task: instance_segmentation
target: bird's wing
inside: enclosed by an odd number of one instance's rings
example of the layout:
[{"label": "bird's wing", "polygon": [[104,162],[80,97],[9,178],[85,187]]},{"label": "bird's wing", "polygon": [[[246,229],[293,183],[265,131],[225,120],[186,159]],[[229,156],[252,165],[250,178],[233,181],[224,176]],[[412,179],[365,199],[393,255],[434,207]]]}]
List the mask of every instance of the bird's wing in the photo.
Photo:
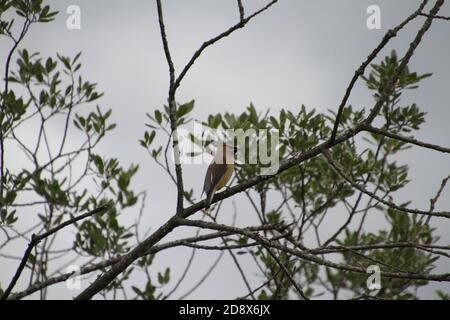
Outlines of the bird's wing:
[{"label": "bird's wing", "polygon": [[230,164],[228,164],[227,163],[225,172],[222,174],[221,178],[217,183],[215,186],[217,191],[221,189],[226,185],[233,174],[234,170],[234,165]]},{"label": "bird's wing", "polygon": [[213,164],[209,165],[207,171],[205,175],[204,184],[202,194],[204,193],[208,194],[208,192],[211,187],[211,175],[212,165]]},{"label": "bird's wing", "polygon": [[212,163],[208,168],[205,178],[203,191],[207,194],[217,185],[226,172],[227,170],[227,165],[225,164],[220,164]]}]

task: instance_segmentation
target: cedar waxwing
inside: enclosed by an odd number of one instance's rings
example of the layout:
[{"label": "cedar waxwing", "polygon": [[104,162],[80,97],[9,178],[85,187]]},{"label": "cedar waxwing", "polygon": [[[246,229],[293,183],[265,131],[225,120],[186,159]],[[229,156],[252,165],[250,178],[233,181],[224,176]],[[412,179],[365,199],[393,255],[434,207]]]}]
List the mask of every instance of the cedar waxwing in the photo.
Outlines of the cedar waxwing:
[{"label": "cedar waxwing", "polygon": [[206,202],[205,209],[209,208],[215,192],[219,190],[225,186],[231,177],[234,171],[234,155],[238,149],[227,144],[223,143],[219,148],[218,146],[215,156],[208,168],[206,173],[202,195],[205,193],[206,195]]}]

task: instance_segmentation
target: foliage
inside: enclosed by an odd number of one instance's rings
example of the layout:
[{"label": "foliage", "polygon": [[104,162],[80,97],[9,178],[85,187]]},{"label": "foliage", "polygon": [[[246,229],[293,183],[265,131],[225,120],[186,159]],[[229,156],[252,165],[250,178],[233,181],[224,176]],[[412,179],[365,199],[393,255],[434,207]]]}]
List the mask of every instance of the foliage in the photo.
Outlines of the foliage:
[{"label": "foliage", "polygon": [[[324,157],[320,155],[299,166],[295,166],[258,185],[256,197],[260,199],[259,218],[261,223],[277,223],[283,221],[296,226],[293,233],[294,238],[301,241],[312,237],[311,233],[320,233],[322,223],[326,216],[340,214],[344,208],[349,209],[349,214],[360,226],[355,230],[348,224],[330,239],[316,239],[316,244],[336,242],[340,246],[369,245],[389,243],[409,243],[430,245],[436,242],[438,238],[426,219],[408,216],[401,212],[380,206],[367,196],[362,195],[332,169]],[[201,123],[206,129],[215,130],[218,137],[225,137],[228,129],[252,131],[245,146],[237,146],[247,154],[251,145],[265,143],[259,132],[263,130],[279,133],[279,159],[286,159],[310,149],[327,140],[331,133],[335,118],[333,112],[329,115],[320,113],[303,105],[296,110],[281,109],[276,115],[270,112],[259,113],[254,105],[250,104],[242,114],[222,113],[210,115]],[[352,180],[380,193],[387,198],[408,184],[408,166],[397,162],[395,155],[408,148],[407,143],[370,133],[364,136],[365,144],[362,148],[353,138],[336,146],[331,151],[333,158]],[[301,284],[309,297],[319,296],[328,291],[334,298],[367,294],[366,281],[367,275],[347,272],[327,268],[322,273],[318,266],[280,252],[279,258]],[[401,270],[421,274],[430,274],[438,257],[413,248],[369,250],[370,254],[348,251],[340,254],[340,261],[348,265],[368,266],[374,264],[380,264],[389,271]],[[400,106],[401,96],[405,90],[417,88],[420,81],[430,76],[430,74],[419,75],[406,69],[402,74],[383,109],[382,128],[393,133],[409,133],[420,128],[424,121],[425,113],[415,104]],[[263,264],[262,283],[274,279],[259,295],[259,299],[285,299],[296,294],[292,284],[287,277],[277,276],[281,271],[279,265],[263,247],[247,251]],[[379,64],[372,64],[372,71],[364,79],[368,88],[374,91],[374,101],[378,99],[400,63],[394,51]],[[417,298],[416,291],[418,287],[426,285],[426,281],[416,281],[397,279],[388,279],[378,297],[393,299],[408,299]],[[364,119],[365,109],[357,110],[349,105],[342,110],[341,130],[352,129]],[[375,232],[364,231],[364,219],[374,211],[384,212],[386,227]],[[246,162],[239,165],[236,175],[240,183],[260,174],[261,166],[252,164]],[[149,116],[151,128],[163,129],[170,125],[166,110],[155,110],[155,116]],[[280,195],[290,205],[270,207],[265,199]],[[191,139],[196,145],[209,147],[211,142],[205,138],[205,134],[198,136],[191,135]],[[156,159],[162,155],[153,149],[152,154]],[[367,202],[365,208],[359,198]],[[361,209],[362,213],[354,214]]]},{"label": "foliage", "polygon": [[[33,25],[52,21],[57,14],[40,0],[17,0],[7,1],[1,0],[0,5],[0,35],[3,41],[9,40],[13,43],[10,52],[2,55],[12,57],[2,61],[9,72],[0,96],[1,109],[0,113],[2,152],[5,157],[5,165],[2,169],[2,180],[0,198],[0,227],[8,237],[2,240],[2,248],[14,240],[8,234],[16,231],[31,214],[38,220],[34,228],[27,232],[44,232],[75,216],[107,204],[107,212],[75,224],[74,246],[65,253],[101,261],[106,258],[127,252],[134,243],[134,225],[124,226],[120,218],[125,209],[135,207],[142,195],[132,190],[132,180],[138,170],[138,166],[123,167],[117,159],[104,157],[96,152],[99,143],[117,126],[110,121],[112,111],[95,104],[104,94],[98,91],[97,84],[84,79],[82,75],[81,51],[72,57],[58,54],[54,57],[43,57],[39,53],[20,48],[20,43]],[[49,277],[49,263],[55,261],[57,254],[50,254],[55,238],[50,241],[45,241],[31,255],[27,265],[30,271],[30,281],[44,280]],[[122,282],[130,275],[125,273],[120,280],[110,286],[108,290],[122,289]],[[20,33],[15,31],[23,22]],[[29,139],[25,135],[31,135],[37,138]],[[17,57],[14,63],[14,53]]]},{"label": "foliage", "polygon": [[[138,204],[145,201],[145,193],[133,191],[133,179],[140,168],[136,165],[122,166],[118,159],[99,154],[98,146],[117,125],[111,122],[112,110],[96,105],[104,93],[98,91],[97,84],[82,78],[81,51],[72,57],[58,54],[49,58],[21,47],[21,42],[33,24],[52,22],[57,14],[40,0],[0,0],[0,38],[13,42],[4,62],[6,74],[0,93],[0,135],[2,146],[0,209],[0,227],[7,238],[1,238],[0,250],[15,240],[20,224],[32,215],[38,223],[24,234],[49,231],[62,223],[87,211],[106,206],[106,212],[75,223],[73,245],[63,252],[86,260],[84,267],[99,265],[95,270],[105,270],[104,263],[120,257],[142,242],[138,227],[143,208],[137,209]],[[429,217],[408,215],[398,209],[409,206],[409,201],[395,209],[384,206],[356,188],[355,183],[387,200],[408,184],[408,166],[398,162],[397,155],[408,148],[407,142],[368,132],[362,138],[353,137],[332,147],[329,154],[345,174],[340,174],[322,154],[269,178],[246,193],[256,213],[255,218],[260,225],[272,224],[289,226],[290,233],[280,236],[278,231],[267,229],[259,232],[267,239],[275,238],[286,246],[294,246],[309,254],[325,257],[331,247],[334,260],[344,266],[367,267],[376,263],[385,271],[427,275],[434,269],[437,256],[424,249],[439,241],[436,230],[429,225]],[[278,152],[280,159],[288,159],[308,151],[329,140],[337,115],[332,111],[323,114],[305,106],[272,112],[259,112],[252,103],[240,114],[225,112],[206,116],[200,121],[193,118],[195,100],[179,104],[170,104],[147,114],[146,129],[139,143],[177,184],[168,162],[170,142],[173,138],[172,127],[185,128],[194,121],[219,134],[214,138],[190,134],[189,139],[203,150],[212,151],[215,138],[228,139],[227,130],[246,132],[246,144],[239,149],[244,161],[237,163],[236,175],[238,182],[245,182],[262,173],[262,160],[250,152],[253,146],[267,145],[269,153]],[[356,298],[370,295],[366,285],[367,275],[324,266],[298,257],[286,251],[278,250],[275,255],[264,246],[252,244],[249,237],[236,233],[221,237],[222,244],[238,247],[237,255],[249,255],[255,263],[264,285],[255,296],[260,300],[299,298],[301,293],[297,292],[281,264],[309,297]],[[370,74],[362,77],[376,102],[388,91],[389,95],[377,120],[380,129],[396,134],[413,134],[425,121],[425,115],[416,104],[401,105],[403,92],[417,87],[429,74],[420,75],[405,68],[391,89],[390,84],[401,62],[394,51],[378,64],[372,64]],[[136,299],[168,299],[184,278],[184,274],[171,291],[166,290],[174,277],[169,266],[158,272],[153,264],[156,253],[148,251],[110,283],[102,293],[106,297],[116,297],[118,292],[133,293]],[[36,285],[50,279],[50,262],[58,258],[59,251],[52,252],[56,234],[37,245],[27,261],[29,283]],[[385,278],[377,297],[388,299],[417,299],[417,289],[428,284],[425,280],[391,278]],[[348,105],[341,111],[339,133],[350,132],[364,120],[367,109]],[[331,235],[324,234],[324,225],[346,212],[347,221]],[[120,217],[130,209],[138,213],[137,223],[125,225]],[[376,230],[367,227],[366,218],[370,215],[379,214],[382,226]],[[136,270],[145,275],[147,282],[138,286],[128,284]],[[197,200],[192,189],[183,191],[185,200],[192,204]],[[280,144],[275,147],[267,143],[277,132]],[[449,299],[447,292],[436,291],[439,299]],[[205,218],[216,222],[216,217],[206,213]],[[39,290],[42,298],[46,297],[46,287]],[[189,152],[186,156],[197,157],[199,152]],[[56,126],[62,128],[58,133],[51,129]]]}]

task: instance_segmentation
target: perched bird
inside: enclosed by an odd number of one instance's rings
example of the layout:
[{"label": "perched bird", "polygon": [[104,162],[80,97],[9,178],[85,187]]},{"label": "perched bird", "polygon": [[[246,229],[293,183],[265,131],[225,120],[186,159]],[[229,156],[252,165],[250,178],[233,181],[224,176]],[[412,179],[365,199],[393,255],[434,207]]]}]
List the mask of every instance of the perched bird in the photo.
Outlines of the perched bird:
[{"label": "perched bird", "polygon": [[234,156],[237,150],[237,148],[229,145],[223,142],[222,145],[218,147],[215,156],[208,168],[206,173],[202,195],[205,193],[206,195],[206,203],[205,208],[209,209],[212,200],[215,193],[226,185],[231,177],[234,171]]}]

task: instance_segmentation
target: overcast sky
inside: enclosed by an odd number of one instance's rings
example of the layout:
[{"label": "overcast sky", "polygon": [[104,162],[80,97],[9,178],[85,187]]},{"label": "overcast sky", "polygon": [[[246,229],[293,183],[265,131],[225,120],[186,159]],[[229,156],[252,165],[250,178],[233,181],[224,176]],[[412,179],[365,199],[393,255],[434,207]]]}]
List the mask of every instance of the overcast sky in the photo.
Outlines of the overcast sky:
[{"label": "overcast sky", "polygon": [[[379,42],[387,30],[396,25],[418,7],[420,1],[372,1],[354,0],[332,1],[317,0],[313,1],[280,0],[275,6],[254,20],[244,29],[238,31],[207,50],[196,63],[184,80],[178,94],[178,103],[196,100],[193,117],[204,120],[206,115],[225,111],[241,113],[251,101],[259,111],[286,108],[295,112],[301,104],[319,111],[336,110],[355,70]],[[83,74],[86,79],[97,82],[106,95],[98,102],[102,106],[113,109],[113,119],[119,126],[101,145],[98,152],[119,159],[123,164],[139,163],[141,169],[133,188],[148,191],[143,226],[156,228],[173,214],[175,206],[175,188],[167,177],[146,154],[138,142],[144,131],[145,113],[161,107],[167,100],[168,71],[161,44],[155,1],[81,0],[49,1],[60,14],[55,22],[34,26],[23,45],[31,51],[38,51],[45,57],[57,53],[72,56],[82,49]],[[435,21],[411,60],[410,68],[420,73],[432,72],[434,76],[422,82],[420,89],[406,93],[402,105],[415,101],[427,114],[426,121],[416,138],[449,147],[450,93],[450,23]],[[225,30],[238,20],[238,12],[235,0],[170,0],[163,3],[170,48],[178,72],[202,42]],[[398,160],[410,165],[411,183],[395,196],[397,201],[412,200],[412,206],[425,209],[444,177],[450,173],[450,158],[444,154],[411,147]],[[233,263],[227,255],[222,264],[191,298],[231,298],[245,294],[246,290]],[[423,16],[410,24],[379,54],[379,59],[395,48],[402,56],[423,20]],[[165,251],[155,263],[157,271],[168,265],[172,267],[174,275],[181,271],[190,253],[188,249]],[[185,293],[214,260],[218,253],[208,252],[199,253],[189,280],[181,286],[180,293]],[[195,165],[184,170],[186,188],[194,188],[195,196],[200,196],[206,165]],[[349,101],[356,109],[372,106],[371,94],[359,80]],[[66,29],[66,7],[77,4],[81,9],[81,30]],[[370,30],[366,27],[367,7],[374,4],[381,8],[381,30]],[[245,215],[251,209],[242,195],[233,198],[238,208],[237,225],[244,225],[254,221]],[[50,291],[50,298],[69,298],[77,294],[69,290],[63,284]],[[449,244],[449,222],[440,220],[436,226],[444,244]],[[2,284],[8,281],[16,265],[1,266],[0,279]],[[435,210],[450,210],[450,197],[446,189]],[[244,0],[247,14],[262,5],[264,1]],[[448,290],[448,285],[437,284],[422,291],[423,297],[434,297],[433,289],[440,287]],[[233,215],[232,200],[228,199],[221,215]],[[441,261],[435,272],[450,272],[448,261]],[[254,284],[259,282],[254,269],[246,271]],[[0,46],[2,58],[10,44],[2,40]],[[439,14],[450,16],[450,6],[447,2]],[[144,278],[132,279],[142,287]],[[346,220],[344,216],[336,219],[336,223]],[[335,232],[334,223],[328,232]]]}]

